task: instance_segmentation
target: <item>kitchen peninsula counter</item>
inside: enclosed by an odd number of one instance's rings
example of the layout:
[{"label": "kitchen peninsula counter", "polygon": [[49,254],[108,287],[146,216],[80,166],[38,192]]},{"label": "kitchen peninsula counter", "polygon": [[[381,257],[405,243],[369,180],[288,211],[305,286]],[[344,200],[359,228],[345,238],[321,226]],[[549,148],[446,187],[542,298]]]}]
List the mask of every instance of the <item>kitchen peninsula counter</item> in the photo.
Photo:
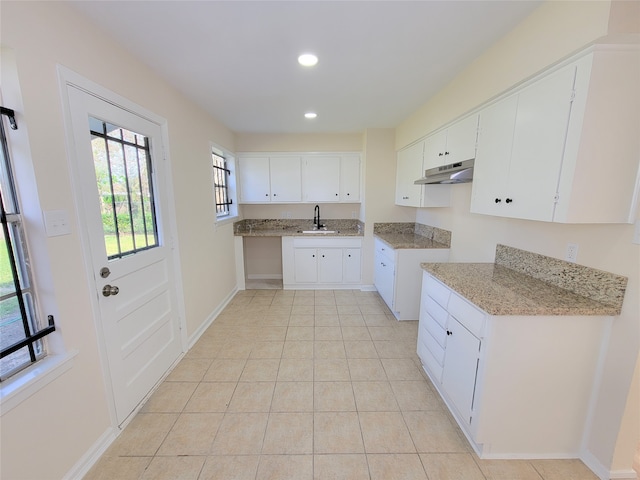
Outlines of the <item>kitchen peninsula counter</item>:
[{"label": "kitchen peninsula counter", "polygon": [[374,223],[374,235],[393,249],[449,249],[451,241],[451,232],[427,225],[416,223],[407,223],[396,222],[392,223]]},{"label": "kitchen peninsula counter", "polygon": [[496,263],[422,263],[422,268],[438,280],[490,315],[585,315],[604,316],[619,315],[621,308],[627,281],[625,277],[509,247],[498,245],[496,256]]}]

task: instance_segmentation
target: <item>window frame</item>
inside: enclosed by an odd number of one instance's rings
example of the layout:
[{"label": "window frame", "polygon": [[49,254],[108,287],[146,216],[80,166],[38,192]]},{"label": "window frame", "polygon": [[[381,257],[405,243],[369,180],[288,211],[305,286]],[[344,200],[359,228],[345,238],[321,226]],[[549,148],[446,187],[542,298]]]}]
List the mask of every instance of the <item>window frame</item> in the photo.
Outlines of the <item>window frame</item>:
[{"label": "window frame", "polygon": [[54,315],[47,315],[49,326],[42,327],[42,316],[34,282],[34,273],[30,259],[26,232],[19,197],[17,191],[10,145],[6,133],[4,117],[8,119],[12,131],[18,129],[14,110],[1,107],[2,120],[0,124],[0,147],[2,151],[2,162],[0,166],[4,175],[3,191],[0,195],[0,221],[13,283],[13,291],[3,296],[5,301],[15,297],[17,301],[24,337],[0,350],[0,358],[8,357],[26,348],[28,352],[28,359],[8,370],[0,373],[0,383],[3,383],[22,371],[32,366],[47,356],[48,352],[46,343],[41,339],[55,331]]},{"label": "window frame", "polygon": [[[239,216],[236,192],[235,167],[235,156],[230,152],[212,143],[211,142],[210,155],[210,161],[212,190],[214,213],[214,223],[216,226],[221,225],[235,221]],[[216,177],[216,167],[214,165],[214,156],[224,159],[224,168],[226,175],[226,189],[228,213],[219,214],[218,209]]]}]

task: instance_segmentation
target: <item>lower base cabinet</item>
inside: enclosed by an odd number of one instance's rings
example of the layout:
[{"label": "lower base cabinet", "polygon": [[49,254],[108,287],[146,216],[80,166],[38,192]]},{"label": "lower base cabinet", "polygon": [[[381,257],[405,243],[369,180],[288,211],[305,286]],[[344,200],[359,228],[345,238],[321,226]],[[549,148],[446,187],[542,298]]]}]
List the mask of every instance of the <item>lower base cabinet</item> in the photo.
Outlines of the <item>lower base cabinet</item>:
[{"label": "lower base cabinet", "polygon": [[374,283],[378,292],[394,315],[397,320],[418,320],[420,308],[420,297],[422,274],[420,263],[446,262],[449,257],[449,249],[416,249],[412,248],[402,249],[393,248],[378,238],[375,238],[374,244],[375,248],[374,267]]},{"label": "lower base cabinet", "polygon": [[611,326],[613,317],[575,316],[490,316],[426,272],[423,276],[417,349],[423,367],[480,458],[579,458],[582,439],[588,415],[589,404],[596,388],[596,372],[602,360],[602,342]]},{"label": "lower base cabinet", "polygon": [[338,289],[343,288],[357,288],[361,283],[361,250],[362,240],[358,237],[324,237],[320,238],[298,237],[283,237],[282,242],[283,274],[283,288],[287,289],[322,288]]}]

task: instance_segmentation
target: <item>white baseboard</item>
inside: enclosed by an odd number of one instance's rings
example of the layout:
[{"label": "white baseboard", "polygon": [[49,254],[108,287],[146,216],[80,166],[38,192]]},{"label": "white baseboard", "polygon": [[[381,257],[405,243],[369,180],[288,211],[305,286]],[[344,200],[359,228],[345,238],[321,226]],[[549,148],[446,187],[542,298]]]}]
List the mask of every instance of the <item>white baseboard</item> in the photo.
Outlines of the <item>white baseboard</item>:
[{"label": "white baseboard", "polygon": [[217,308],[213,311],[201,325],[190,337],[188,341],[188,350],[190,350],[197,341],[230,302],[238,291],[238,287],[236,286]]},{"label": "white baseboard", "polygon": [[589,451],[583,451],[580,458],[586,466],[594,472],[597,477],[601,480],[636,480],[637,478],[636,472],[632,469],[618,470],[612,471],[604,465]]},{"label": "white baseboard", "polygon": [[81,480],[89,471],[100,458],[117,437],[120,431],[114,427],[109,427],[98,439],[92,446],[68,472],[63,478],[63,480]]},{"label": "white baseboard", "polygon": [[282,280],[284,275],[280,274],[247,274],[247,279],[250,280],[266,280],[277,279]]},{"label": "white baseboard", "polygon": [[609,475],[610,480],[622,480],[620,479],[629,480],[637,480],[638,477],[636,473],[632,468],[627,470],[621,470],[611,471]]}]

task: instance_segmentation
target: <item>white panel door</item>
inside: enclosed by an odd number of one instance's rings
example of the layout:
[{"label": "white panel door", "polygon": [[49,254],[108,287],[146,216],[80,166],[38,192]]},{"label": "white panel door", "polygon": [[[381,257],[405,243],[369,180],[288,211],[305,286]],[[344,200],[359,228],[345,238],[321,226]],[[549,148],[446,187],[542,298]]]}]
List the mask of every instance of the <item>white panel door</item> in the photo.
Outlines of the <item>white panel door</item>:
[{"label": "white panel door", "polygon": [[397,160],[396,183],[396,197],[395,202],[397,205],[417,207],[421,207],[421,201],[423,186],[413,184],[416,180],[424,175],[423,165],[424,141],[418,143],[398,152]]},{"label": "white panel door", "polygon": [[263,203],[271,201],[270,172],[270,165],[268,157],[240,157],[239,162],[240,203]]},{"label": "white panel door", "polygon": [[361,269],[361,248],[350,248],[344,249],[343,256],[344,265],[343,272],[343,279],[344,283],[360,283],[362,278]]},{"label": "white panel door", "polygon": [[302,200],[301,177],[301,161],[300,157],[270,157],[270,172],[271,194],[271,201],[279,203],[285,202],[299,202]]},{"label": "white panel door", "polygon": [[343,249],[339,248],[331,248],[327,249],[318,249],[318,279],[320,283],[342,283],[343,279]]},{"label": "white panel door", "polygon": [[87,260],[93,273],[90,284],[96,298],[100,316],[97,320],[107,359],[110,381],[118,424],[123,422],[178,358],[182,349],[179,331],[179,316],[168,215],[169,209],[161,129],[160,125],[89,94],[69,85],[68,92],[75,153],[73,167],[79,190],[78,197],[83,224],[83,231],[90,251]]},{"label": "white panel door", "polygon": [[296,248],[294,251],[294,278],[296,283],[317,283],[318,279],[318,265],[317,250],[314,248]]},{"label": "white panel door", "polygon": [[551,221],[553,217],[555,202],[571,108],[571,98],[576,72],[575,65],[563,69],[522,91],[519,95],[509,176],[509,189],[505,200],[510,208],[512,217],[534,220]]},{"label": "white panel door", "polygon": [[454,404],[460,415],[466,422],[470,423],[475,389],[479,355],[480,341],[456,320],[450,316],[447,325],[447,335],[442,382],[443,388]]},{"label": "white panel door", "polygon": [[340,201],[344,203],[356,202],[360,202],[360,181],[361,177],[360,172],[360,157],[357,155],[347,155],[342,157],[340,163]]},{"label": "white panel door", "polygon": [[305,202],[319,202],[323,203],[340,201],[340,157],[336,156],[314,156],[303,159],[303,193]]},{"label": "white panel door", "polygon": [[509,170],[518,101],[518,95],[514,95],[484,109],[480,113],[480,128],[477,153],[474,168],[474,175],[472,186],[471,212],[476,213],[505,216],[509,214],[508,204],[506,204],[507,185],[509,176]]}]

